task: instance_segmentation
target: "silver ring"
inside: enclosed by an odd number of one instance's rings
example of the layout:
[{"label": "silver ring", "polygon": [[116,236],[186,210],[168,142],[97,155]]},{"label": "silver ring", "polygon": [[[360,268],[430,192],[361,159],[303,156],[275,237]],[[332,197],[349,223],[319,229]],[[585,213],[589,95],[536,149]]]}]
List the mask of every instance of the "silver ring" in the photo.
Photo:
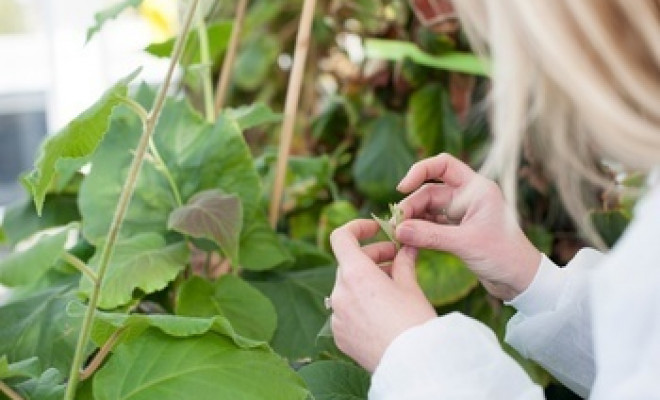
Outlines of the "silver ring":
[{"label": "silver ring", "polygon": [[325,297],[324,300],[324,305],[327,310],[331,310],[332,308],[331,300],[330,297]]}]

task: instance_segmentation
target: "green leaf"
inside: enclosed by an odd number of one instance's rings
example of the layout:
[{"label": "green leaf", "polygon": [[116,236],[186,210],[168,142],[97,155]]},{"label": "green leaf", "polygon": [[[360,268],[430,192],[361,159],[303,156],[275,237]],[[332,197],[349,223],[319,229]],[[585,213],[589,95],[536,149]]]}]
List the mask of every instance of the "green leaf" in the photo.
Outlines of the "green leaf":
[{"label": "green leaf", "polygon": [[69,285],[49,288],[20,299],[15,300],[0,307],[0,354],[6,354],[9,362],[15,362],[36,356],[39,360],[40,371],[44,371],[48,367],[54,367],[64,374],[68,373],[72,361],[80,325],[80,319],[69,316],[65,311],[68,303],[77,298]]},{"label": "green leaf", "polygon": [[392,61],[400,61],[409,58],[416,63],[430,67],[475,75],[488,76],[490,67],[475,55],[471,53],[457,52],[449,52],[436,56],[428,54],[419,49],[414,43],[394,40],[372,39],[367,39],[365,42],[365,51],[368,58],[391,60]]},{"label": "green leaf", "polygon": [[38,214],[41,215],[45,195],[53,179],[58,161],[67,158],[83,158],[94,152],[108,129],[110,117],[114,108],[122,102],[122,98],[126,96],[129,82],[136,77],[140,70],[138,69],[118,82],[105,92],[103,96],[93,105],[82,113],[72,121],[62,130],[55,135],[48,138],[42,145],[39,151],[34,170],[24,178],[24,182],[29,189],[34,199]]},{"label": "green leaf", "polygon": [[11,287],[28,285],[39,280],[55,263],[65,251],[65,243],[71,228],[68,227],[58,233],[50,235],[44,235],[31,247],[20,252],[11,253],[10,255],[0,261],[0,284]]},{"label": "green leaf", "polygon": [[7,239],[11,244],[15,244],[39,231],[49,228],[58,226],[62,226],[75,221],[80,221],[80,215],[77,205],[77,196],[68,194],[46,194],[40,217],[35,210],[33,199],[29,199],[11,206],[6,209],[3,221],[2,226],[6,233]]},{"label": "green leaf", "polygon": [[630,222],[631,218],[627,213],[619,210],[615,210],[611,211],[594,211],[589,215],[594,226],[608,247],[612,247],[623,233]]},{"label": "green leaf", "polygon": [[291,370],[285,362],[271,351],[263,348],[247,349],[238,348],[227,338],[212,334],[188,338],[173,338],[151,328],[135,340],[119,346],[103,368],[95,374],[93,383],[94,397],[99,400],[117,400],[121,399],[142,400],[177,400],[187,398],[202,400],[230,399],[259,400],[265,399],[284,400],[306,399],[308,394],[301,379]]},{"label": "green leaf", "polygon": [[294,262],[290,269],[308,269],[320,267],[326,267],[335,264],[334,257],[330,254],[314,245],[304,241],[286,238],[284,242],[285,246],[292,255],[294,259]]},{"label": "green leaf", "polygon": [[[130,341],[138,337],[146,330],[151,327],[155,328],[170,336],[177,337],[189,337],[202,335],[211,332],[229,337],[238,347],[245,348],[268,347],[265,342],[251,339],[238,334],[233,328],[228,319],[223,316],[216,316],[209,318],[194,317],[165,314],[129,314],[118,312],[108,312],[96,310],[91,337],[94,342],[99,346],[103,345],[115,332],[121,330],[117,344]],[[68,315],[74,318],[81,319],[85,313],[87,306],[76,301],[70,303],[67,308]]]},{"label": "green leaf", "polygon": [[324,250],[330,250],[329,237],[333,230],[341,226],[350,221],[359,217],[359,212],[350,202],[343,200],[336,201],[326,206],[322,209],[319,223],[319,227],[317,231],[317,242],[322,244]]},{"label": "green leaf", "polygon": [[21,383],[16,386],[16,390],[27,399],[52,400],[61,400],[64,396],[65,388],[63,374],[55,368],[49,368],[41,375]]},{"label": "green leaf", "polygon": [[478,285],[478,281],[475,275],[471,272],[467,268],[459,258],[447,253],[443,253],[427,250],[421,250],[418,257],[417,264],[417,274],[419,283],[431,303],[435,306],[440,306],[454,302],[462,298]]},{"label": "green leaf", "polygon": [[235,120],[243,131],[258,126],[266,124],[279,123],[282,119],[282,114],[275,113],[266,105],[262,103],[254,103],[248,106],[243,106],[238,108],[228,109],[224,111],[228,117]]},{"label": "green leaf", "polygon": [[277,274],[267,281],[252,281],[253,285],[263,292],[273,303],[277,311],[278,326],[271,344],[279,354],[291,359],[297,359],[309,357],[315,354],[316,336],[326,320],[328,312],[323,303],[324,297],[329,295],[334,284],[335,268],[330,267]]},{"label": "green leaf", "polygon": [[373,122],[369,128],[358,152],[353,167],[353,175],[358,189],[372,200],[378,202],[389,202],[396,201],[400,196],[395,188],[415,161],[416,157],[406,139],[405,125],[401,117],[392,113],[387,113]]},{"label": "green leaf", "polygon": [[408,133],[413,145],[423,150],[426,157],[437,154],[442,151],[443,145],[443,115],[440,111],[439,105],[446,99],[442,95],[443,87],[438,83],[432,83],[422,87],[412,94],[410,98],[407,119]]},{"label": "green leaf", "polygon": [[[158,234],[148,233],[136,236],[132,238],[121,240],[116,243],[107,271],[102,283],[98,307],[104,309],[112,309],[130,302],[133,298],[133,293],[137,289],[147,294],[163,289],[183,270],[188,259],[189,251],[183,242],[170,245],[166,245],[165,240]],[[84,277],[80,280],[80,290],[89,297],[92,289],[92,282]],[[89,262],[91,268],[97,271],[100,255],[100,251]]]},{"label": "green leaf", "polygon": [[346,98],[338,96],[334,96],[327,100],[327,101],[318,117],[312,123],[311,131],[312,137],[318,140],[323,140],[332,145],[338,145],[344,133],[346,133],[351,126],[355,124],[357,117],[356,113]]},{"label": "green leaf", "polygon": [[2,244],[6,242],[7,241],[7,237],[5,232],[2,226],[0,226],[0,244]]},{"label": "green leaf", "polygon": [[[259,178],[255,170],[249,149],[236,122],[226,117],[220,117],[216,124],[209,124],[184,101],[169,99],[165,105],[154,135],[154,142],[172,175],[184,202],[197,193],[209,189],[219,189],[226,193],[235,194],[240,197],[243,208],[243,224],[245,227],[257,210],[261,195]],[[83,234],[92,243],[96,244],[103,240],[108,231],[131,158],[142,128],[140,120],[131,114],[123,114],[114,119],[107,134],[93,158],[91,171],[81,185],[79,205],[83,220]],[[135,191],[120,233],[120,237],[130,237],[140,233],[151,232],[167,234],[167,217],[178,206],[168,182],[152,163],[145,163],[141,170]],[[151,90],[143,86],[138,93],[137,100],[143,104],[149,104],[153,97]]]},{"label": "green leaf", "polygon": [[168,228],[193,237],[209,239],[219,246],[222,251],[231,259],[234,265],[239,265],[239,241],[243,220],[243,214],[240,198],[235,195],[227,195],[216,189],[211,189],[196,194],[189,200],[187,204],[174,210],[170,215],[168,221]]},{"label": "green leaf", "polygon": [[37,377],[40,373],[40,367],[38,357],[33,357],[10,364],[7,359],[7,355],[3,355],[0,359],[0,379],[4,379],[18,377]]},{"label": "green leaf", "polygon": [[259,34],[255,36],[242,46],[235,63],[233,81],[238,87],[244,90],[251,91],[257,90],[265,83],[267,79],[272,79],[272,76],[276,69],[276,60],[280,52],[280,41],[272,35]]},{"label": "green leaf", "polygon": [[137,8],[141,4],[143,0],[124,0],[105,9],[99,12],[94,15],[95,24],[89,28],[88,27],[86,38],[86,43],[88,43],[94,35],[100,31],[104,23],[109,20],[114,19],[126,9],[130,7]]},{"label": "green leaf", "polygon": [[[210,58],[212,62],[218,59],[226,49],[232,30],[232,22],[218,22],[207,26],[208,47]],[[198,64],[201,62],[199,34],[197,30],[193,30],[188,33],[183,55],[181,59],[181,65],[188,66]],[[171,38],[163,42],[151,44],[144,50],[155,57],[170,57],[174,47],[175,38]]]},{"label": "green leaf", "polygon": [[214,282],[210,282],[200,277],[193,277],[181,286],[176,309],[176,314],[197,317],[212,317],[218,315],[226,317],[238,334],[255,340],[268,342],[272,337],[277,325],[277,317],[274,306],[262,293],[243,280],[232,275],[224,275]]},{"label": "green leaf", "polygon": [[537,224],[528,226],[525,230],[525,234],[534,245],[538,249],[545,254],[549,256],[552,251],[552,247],[554,239],[554,235],[543,226]]},{"label": "green leaf", "polygon": [[240,244],[240,253],[241,267],[247,270],[258,271],[262,271],[271,269],[286,263],[290,263],[293,259],[290,253],[287,249],[281,242],[280,238],[270,226],[263,211],[258,210],[250,221],[248,221],[243,231]]},{"label": "green leaf", "polygon": [[308,365],[300,369],[299,374],[304,380],[312,394],[315,400],[362,400],[367,399],[370,383],[370,374],[363,369],[351,364],[340,361],[319,361]]}]

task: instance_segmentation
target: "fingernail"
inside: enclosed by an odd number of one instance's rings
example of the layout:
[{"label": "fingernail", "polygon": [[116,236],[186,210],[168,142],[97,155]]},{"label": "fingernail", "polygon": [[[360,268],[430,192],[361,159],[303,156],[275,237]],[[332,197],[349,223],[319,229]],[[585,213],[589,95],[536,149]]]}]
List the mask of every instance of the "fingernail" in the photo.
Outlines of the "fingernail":
[{"label": "fingernail", "polygon": [[413,239],[415,234],[414,230],[410,227],[406,226],[399,226],[396,232],[397,239],[402,242],[411,242]]}]

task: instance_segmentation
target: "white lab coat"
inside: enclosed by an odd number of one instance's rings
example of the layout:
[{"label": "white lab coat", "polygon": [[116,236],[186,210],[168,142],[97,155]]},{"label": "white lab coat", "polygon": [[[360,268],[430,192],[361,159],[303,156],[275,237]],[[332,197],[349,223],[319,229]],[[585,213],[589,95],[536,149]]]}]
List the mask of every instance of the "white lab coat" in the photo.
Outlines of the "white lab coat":
[{"label": "white lab coat", "polygon": [[[582,249],[565,268],[560,268],[544,257],[536,276],[528,289],[510,302],[518,311],[509,321],[505,340],[526,357],[537,361],[559,380],[581,396],[593,399],[660,399],[660,180],[657,175],[651,182],[651,189],[636,207],[633,221],[615,247],[606,256],[592,249]],[[404,332],[389,346],[372,377],[369,400],[471,399],[506,400],[521,399],[544,399],[543,390],[531,380],[521,367],[501,349],[493,332],[480,322],[458,313],[451,313]]]}]

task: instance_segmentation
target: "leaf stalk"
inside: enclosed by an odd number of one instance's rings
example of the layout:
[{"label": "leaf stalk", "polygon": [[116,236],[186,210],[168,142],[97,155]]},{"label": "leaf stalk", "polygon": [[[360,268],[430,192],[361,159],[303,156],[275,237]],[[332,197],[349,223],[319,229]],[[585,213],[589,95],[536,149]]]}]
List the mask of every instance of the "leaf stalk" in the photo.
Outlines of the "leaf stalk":
[{"label": "leaf stalk", "polygon": [[203,7],[199,7],[197,14],[197,26],[199,41],[200,52],[202,87],[206,120],[210,123],[214,123],[216,118],[215,115],[213,93],[212,77],[211,76],[212,64],[209,51],[209,42]]},{"label": "leaf stalk", "polygon": [[98,277],[95,271],[88,267],[84,262],[74,255],[65,251],[62,256],[63,260],[70,264],[80,271],[84,275],[94,283],[98,282]]}]

